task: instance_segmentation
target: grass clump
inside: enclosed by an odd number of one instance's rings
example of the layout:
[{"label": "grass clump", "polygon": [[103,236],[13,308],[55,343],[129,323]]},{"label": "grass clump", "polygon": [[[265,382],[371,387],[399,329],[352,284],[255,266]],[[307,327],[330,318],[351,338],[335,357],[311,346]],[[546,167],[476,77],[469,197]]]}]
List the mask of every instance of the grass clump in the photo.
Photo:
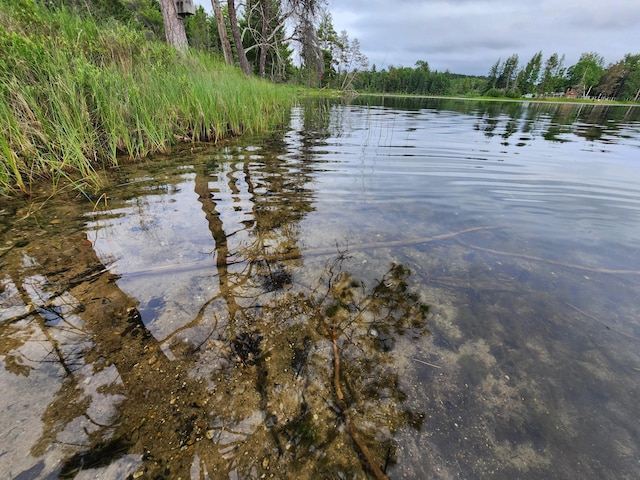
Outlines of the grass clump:
[{"label": "grass clump", "polygon": [[292,87],[278,86],[262,80],[247,78],[237,69],[226,66],[220,59],[196,52],[184,55],[162,43],[147,40],[143,33],[115,22],[104,24],[90,17],[84,18],[66,8],[50,9],[32,0],[0,1],[0,112],[0,193],[29,192],[34,181],[49,179],[56,188],[62,183],[85,189],[97,189],[100,185],[100,170],[117,165],[120,158],[136,159],[154,152],[166,152],[171,145],[181,141],[216,141],[227,135],[261,131],[282,117],[283,108],[293,102],[296,93]]}]

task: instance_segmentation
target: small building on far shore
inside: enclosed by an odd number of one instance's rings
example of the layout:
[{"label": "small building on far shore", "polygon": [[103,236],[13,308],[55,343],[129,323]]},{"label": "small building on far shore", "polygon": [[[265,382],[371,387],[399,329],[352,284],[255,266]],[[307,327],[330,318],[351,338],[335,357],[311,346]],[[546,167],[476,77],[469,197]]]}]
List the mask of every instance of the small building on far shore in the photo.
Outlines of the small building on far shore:
[{"label": "small building on far shore", "polygon": [[564,95],[565,98],[569,98],[576,99],[580,96],[578,90],[573,88],[568,88]]}]

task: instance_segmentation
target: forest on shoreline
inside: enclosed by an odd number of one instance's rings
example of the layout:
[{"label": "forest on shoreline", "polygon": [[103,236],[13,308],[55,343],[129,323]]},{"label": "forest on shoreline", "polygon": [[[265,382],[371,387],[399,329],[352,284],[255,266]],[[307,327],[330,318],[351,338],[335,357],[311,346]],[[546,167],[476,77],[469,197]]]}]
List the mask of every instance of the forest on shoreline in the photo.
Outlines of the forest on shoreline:
[{"label": "forest on shoreline", "polygon": [[583,53],[576,64],[566,67],[564,57],[554,53],[544,60],[542,52],[537,52],[524,66],[520,64],[518,55],[514,54],[505,60],[498,60],[489,70],[487,76],[471,76],[446,72],[430,71],[427,61],[418,61],[414,68],[392,66],[379,72],[374,68],[360,72],[353,84],[354,89],[363,92],[377,93],[382,92],[421,95],[464,96],[482,96],[494,98],[560,98],[636,102],[640,99],[640,54],[628,54],[622,59],[605,67],[604,58],[596,52]]}]

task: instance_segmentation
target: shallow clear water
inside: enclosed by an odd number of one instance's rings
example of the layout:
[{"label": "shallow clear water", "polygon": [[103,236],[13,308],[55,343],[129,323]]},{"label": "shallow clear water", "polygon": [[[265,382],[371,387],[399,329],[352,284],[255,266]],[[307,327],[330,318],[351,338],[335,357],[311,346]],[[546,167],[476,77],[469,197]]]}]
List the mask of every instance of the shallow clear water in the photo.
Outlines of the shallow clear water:
[{"label": "shallow clear water", "polygon": [[0,332],[3,395],[0,469],[13,478],[178,478],[364,478],[382,474],[394,478],[636,478],[640,467],[640,301],[640,257],[636,241],[640,230],[640,109],[625,107],[363,98],[344,104],[310,102],[293,109],[288,126],[266,137],[246,137],[215,147],[200,147],[119,171],[106,198],[90,204],[47,204],[39,210],[4,206]]}]

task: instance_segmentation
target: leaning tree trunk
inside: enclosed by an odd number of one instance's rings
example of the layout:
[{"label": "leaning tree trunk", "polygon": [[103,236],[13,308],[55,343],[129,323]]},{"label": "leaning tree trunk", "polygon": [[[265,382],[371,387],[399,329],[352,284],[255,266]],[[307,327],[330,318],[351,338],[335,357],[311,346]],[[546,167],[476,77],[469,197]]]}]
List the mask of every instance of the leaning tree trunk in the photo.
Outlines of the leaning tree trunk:
[{"label": "leaning tree trunk", "polygon": [[240,34],[237,19],[235,4],[235,0],[227,0],[228,8],[229,20],[239,61],[240,66],[243,72],[248,76],[251,74],[250,67],[246,55]]},{"label": "leaning tree trunk", "polygon": [[160,0],[160,5],[162,13],[166,40],[168,44],[183,52],[188,49],[188,42],[183,22],[178,16],[174,0]]},{"label": "leaning tree trunk", "polygon": [[227,35],[227,31],[219,0],[211,0],[213,8],[223,52],[224,57],[226,65],[233,65],[234,60],[232,51],[230,43]]}]

